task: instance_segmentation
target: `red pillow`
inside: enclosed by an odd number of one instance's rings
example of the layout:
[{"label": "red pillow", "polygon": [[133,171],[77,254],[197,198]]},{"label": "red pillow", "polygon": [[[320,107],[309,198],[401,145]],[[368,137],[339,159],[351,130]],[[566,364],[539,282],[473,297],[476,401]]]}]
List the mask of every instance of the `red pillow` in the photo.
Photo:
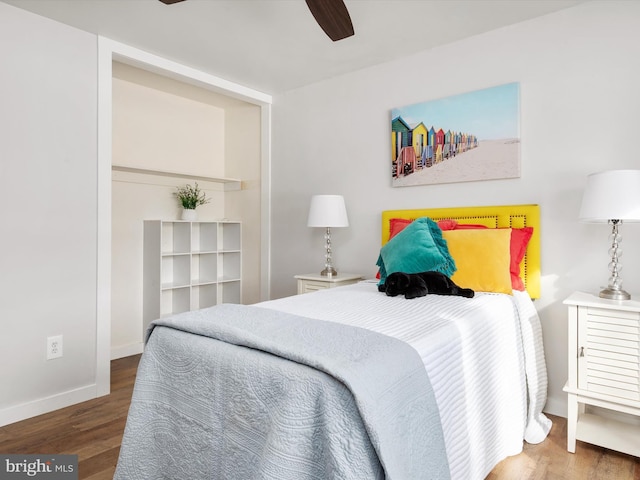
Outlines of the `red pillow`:
[{"label": "red pillow", "polygon": [[465,229],[484,229],[489,227],[479,224],[461,224],[455,220],[451,219],[444,219],[437,222],[439,227],[444,231],[448,230]]},{"label": "red pillow", "polygon": [[454,230],[458,226],[458,222],[456,220],[450,219],[445,219],[437,221],[438,226],[444,231],[449,230]]},{"label": "red pillow", "polygon": [[510,252],[511,256],[510,263],[510,270],[512,282],[512,286],[514,290],[524,291],[525,289],[524,283],[520,275],[520,264],[525,255],[527,246],[533,233],[533,227],[524,227],[522,228],[513,228],[511,233]]},{"label": "red pillow", "polygon": [[389,220],[390,235],[389,240],[399,233],[401,231],[408,225],[413,221],[408,219],[393,218]]},{"label": "red pillow", "polygon": [[[467,224],[459,224],[456,220],[450,219],[437,220],[437,223],[441,230],[467,229],[482,228],[489,228],[483,225]],[[389,239],[393,238],[396,235],[413,221],[409,219],[393,218],[389,220],[390,227],[390,235]]]}]

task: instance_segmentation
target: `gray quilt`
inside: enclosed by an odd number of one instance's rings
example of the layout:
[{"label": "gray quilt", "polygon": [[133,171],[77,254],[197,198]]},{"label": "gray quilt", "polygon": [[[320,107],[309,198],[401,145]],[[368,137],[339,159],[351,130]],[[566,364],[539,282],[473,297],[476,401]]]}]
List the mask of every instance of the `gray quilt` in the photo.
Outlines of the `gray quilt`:
[{"label": "gray quilt", "polygon": [[149,479],[277,480],[386,479],[449,479],[449,471],[438,410],[425,368],[417,352],[405,342],[364,329],[300,317],[254,306],[224,305],[157,320],[147,333],[147,345],[140,364],[115,477],[122,480]]}]

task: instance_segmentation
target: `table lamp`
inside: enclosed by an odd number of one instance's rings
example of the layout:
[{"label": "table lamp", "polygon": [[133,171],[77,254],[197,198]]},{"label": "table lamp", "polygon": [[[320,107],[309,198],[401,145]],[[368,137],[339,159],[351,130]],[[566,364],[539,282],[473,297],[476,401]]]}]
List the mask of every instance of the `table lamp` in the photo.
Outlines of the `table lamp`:
[{"label": "table lamp", "polygon": [[314,195],[311,199],[307,225],[310,227],[319,227],[326,228],[325,239],[326,243],[325,268],[320,274],[324,276],[333,276],[338,274],[332,264],[331,247],[331,227],[345,227],[349,226],[344,199],[342,195]]},{"label": "table lamp", "polygon": [[613,170],[599,173],[595,173],[588,176],[579,216],[580,221],[602,223],[607,222],[612,225],[610,254],[611,258],[609,269],[611,273],[608,286],[599,293],[599,297],[616,300],[630,300],[630,294],[622,289],[622,280],[620,276],[621,266],[619,259],[623,253],[620,245],[622,238],[619,232],[619,226],[625,221],[629,222],[640,221],[640,170]]}]

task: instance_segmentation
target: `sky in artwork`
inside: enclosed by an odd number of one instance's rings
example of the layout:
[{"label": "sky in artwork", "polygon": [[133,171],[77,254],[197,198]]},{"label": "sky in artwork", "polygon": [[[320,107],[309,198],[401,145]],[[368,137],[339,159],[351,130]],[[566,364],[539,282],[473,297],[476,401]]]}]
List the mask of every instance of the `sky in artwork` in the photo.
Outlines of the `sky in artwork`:
[{"label": "sky in artwork", "polygon": [[436,131],[441,128],[445,131],[450,130],[474,135],[480,140],[490,140],[519,138],[519,82],[507,84],[412,105],[392,109],[392,119],[400,116],[411,128],[422,122],[429,129],[432,125]]}]

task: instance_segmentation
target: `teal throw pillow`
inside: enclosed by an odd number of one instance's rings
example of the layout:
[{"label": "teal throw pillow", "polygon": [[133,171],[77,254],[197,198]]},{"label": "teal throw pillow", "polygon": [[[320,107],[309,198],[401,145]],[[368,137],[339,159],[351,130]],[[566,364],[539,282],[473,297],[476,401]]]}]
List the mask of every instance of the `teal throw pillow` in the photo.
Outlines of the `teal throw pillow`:
[{"label": "teal throw pillow", "polygon": [[427,271],[438,271],[450,277],[456,270],[455,262],[449,252],[446,241],[442,236],[442,232],[438,224],[426,216],[416,220],[408,225],[381,248],[377,264],[380,269],[380,285],[384,284],[387,275],[395,272],[416,273]]}]

